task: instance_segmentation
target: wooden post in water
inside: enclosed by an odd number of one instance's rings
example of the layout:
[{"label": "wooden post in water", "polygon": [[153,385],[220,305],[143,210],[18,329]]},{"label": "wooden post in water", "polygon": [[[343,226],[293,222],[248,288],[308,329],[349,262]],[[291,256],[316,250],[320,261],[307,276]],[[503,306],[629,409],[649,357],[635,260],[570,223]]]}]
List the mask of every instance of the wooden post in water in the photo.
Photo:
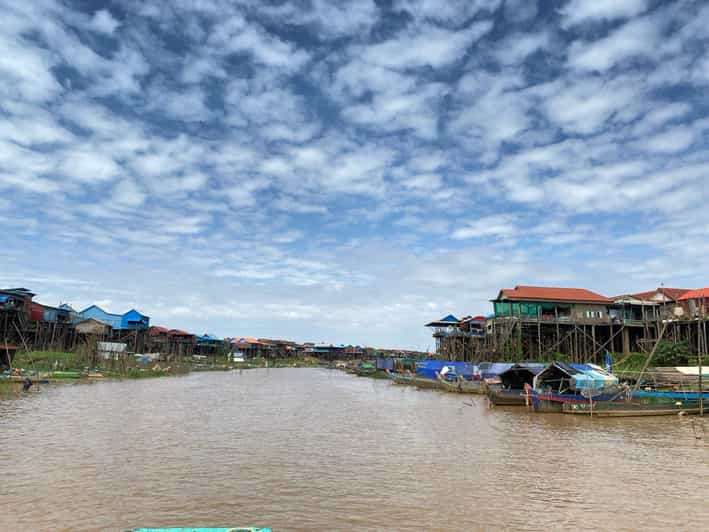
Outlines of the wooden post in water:
[{"label": "wooden post in water", "polygon": [[701,317],[698,317],[697,325],[698,343],[698,386],[699,408],[699,415],[703,417],[703,394],[702,361],[703,355],[702,328],[701,326],[704,319],[703,315],[701,318],[702,322],[699,321]]}]

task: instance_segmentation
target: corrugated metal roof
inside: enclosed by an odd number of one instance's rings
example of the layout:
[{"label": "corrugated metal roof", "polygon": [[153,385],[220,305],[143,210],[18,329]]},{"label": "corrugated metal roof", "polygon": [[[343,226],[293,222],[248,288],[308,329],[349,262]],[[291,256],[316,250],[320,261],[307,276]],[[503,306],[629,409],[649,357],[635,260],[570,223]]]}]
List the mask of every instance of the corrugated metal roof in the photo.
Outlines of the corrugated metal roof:
[{"label": "corrugated metal roof", "polygon": [[599,303],[606,304],[614,303],[611,299],[599,294],[586,289],[574,288],[547,287],[531,286],[522,286],[518,285],[513,289],[502,289],[497,299],[522,300],[561,301],[576,302]]},{"label": "corrugated metal roof", "polygon": [[659,293],[669,297],[670,298],[676,300],[686,293],[690,291],[690,289],[674,288],[667,288],[663,287],[655,290],[633,294],[631,295],[640,299],[650,298],[655,295]]}]

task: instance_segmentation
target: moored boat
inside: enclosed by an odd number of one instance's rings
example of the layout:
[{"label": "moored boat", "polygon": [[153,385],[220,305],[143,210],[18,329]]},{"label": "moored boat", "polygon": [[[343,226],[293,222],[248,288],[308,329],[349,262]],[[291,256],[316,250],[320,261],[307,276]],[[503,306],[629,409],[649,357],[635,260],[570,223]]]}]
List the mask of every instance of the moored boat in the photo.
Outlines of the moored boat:
[{"label": "moored boat", "polygon": [[81,377],[81,372],[77,371],[55,371],[51,373],[51,378],[62,379],[77,379]]},{"label": "moored boat", "polygon": [[356,374],[359,376],[365,376],[374,374],[376,371],[376,367],[369,363],[362,363],[357,367]]},{"label": "moored boat", "polygon": [[49,383],[48,377],[44,375],[11,375],[7,378],[12,382],[18,382],[22,383],[28,380],[34,384],[39,383]]},{"label": "moored boat", "polygon": [[439,387],[446,391],[457,393],[461,393],[480,394],[484,393],[483,387],[484,387],[483,381],[474,379],[468,380],[460,375],[456,375],[455,379],[451,380],[447,379],[445,376],[438,374]]},{"label": "moored boat", "polygon": [[570,364],[559,362],[554,362],[534,377],[533,389],[528,385],[524,386],[529,392],[534,410],[538,412],[562,412],[565,404],[586,404],[590,401],[622,401],[627,397],[628,389],[618,385],[618,379],[598,366],[591,364]]},{"label": "moored boat", "polygon": [[622,401],[596,401],[590,400],[584,403],[565,403],[562,407],[562,412],[568,414],[587,415],[601,417],[622,417],[655,416],[685,414],[698,414],[700,410],[699,400],[646,401],[648,402],[634,400]]},{"label": "moored boat", "polygon": [[531,399],[527,389],[531,387],[535,376],[545,369],[546,364],[532,363],[525,364],[515,364],[510,368],[502,372],[494,379],[488,379],[486,385],[486,393],[489,399],[491,406],[499,405],[512,406],[518,406],[531,405]]}]

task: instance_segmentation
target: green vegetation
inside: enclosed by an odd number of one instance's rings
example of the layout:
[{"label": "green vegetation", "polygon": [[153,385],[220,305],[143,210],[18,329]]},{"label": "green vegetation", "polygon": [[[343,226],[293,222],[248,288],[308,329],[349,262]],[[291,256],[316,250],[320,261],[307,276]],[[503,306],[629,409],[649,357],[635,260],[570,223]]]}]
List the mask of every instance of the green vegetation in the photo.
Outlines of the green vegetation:
[{"label": "green vegetation", "polygon": [[83,368],[84,364],[82,359],[79,354],[67,352],[47,351],[34,351],[30,352],[17,352],[12,364],[15,367],[33,370],[47,371],[55,369],[66,370],[76,369],[77,370]]},{"label": "green vegetation", "polygon": [[681,366],[690,364],[690,352],[688,342],[678,342],[660,341],[657,347],[652,363],[653,366]]},{"label": "green vegetation", "polygon": [[614,354],[613,358],[618,361],[613,363],[613,371],[617,376],[621,378],[625,375],[630,377],[638,374],[642,369],[647,359],[647,354],[641,353],[630,353],[629,355],[623,356],[619,354]]}]

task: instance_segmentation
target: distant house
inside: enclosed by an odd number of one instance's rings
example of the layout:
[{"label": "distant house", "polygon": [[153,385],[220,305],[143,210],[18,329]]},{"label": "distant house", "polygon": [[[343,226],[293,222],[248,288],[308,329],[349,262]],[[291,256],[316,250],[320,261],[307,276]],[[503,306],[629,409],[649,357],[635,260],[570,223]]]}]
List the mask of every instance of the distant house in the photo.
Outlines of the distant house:
[{"label": "distant house", "polygon": [[133,309],[123,314],[115,314],[107,312],[95,304],[78,313],[85,319],[93,318],[108,324],[115,330],[145,330],[149,329],[149,324],[150,318]]},{"label": "distant house", "polygon": [[33,321],[59,324],[63,325],[72,323],[70,311],[61,307],[54,307],[46,305],[33,301],[30,305],[30,320]]},{"label": "distant house", "polygon": [[638,293],[617,296],[613,298],[614,304],[610,310],[613,321],[627,323],[649,321],[665,318],[679,318],[686,315],[688,311],[687,305],[679,300],[681,296],[690,290],[686,289],[661,287],[655,290]]},{"label": "distant house", "polygon": [[609,298],[586,289],[530,286],[517,286],[512,289],[501,289],[496,299],[492,300],[496,318],[515,317],[523,320],[542,321],[555,321],[594,324],[605,324],[610,323],[610,307],[615,302]]},{"label": "distant house", "polygon": [[206,333],[200,336],[196,336],[196,343],[194,353],[200,355],[216,356],[222,354],[225,344],[224,340],[212,334]]},{"label": "distant house", "polygon": [[29,317],[32,298],[36,295],[25,288],[13,288],[9,289],[0,289],[0,312],[24,312]]},{"label": "distant house", "polygon": [[101,321],[94,318],[88,318],[74,325],[77,333],[87,335],[109,336],[111,332],[111,326],[107,323]]}]

